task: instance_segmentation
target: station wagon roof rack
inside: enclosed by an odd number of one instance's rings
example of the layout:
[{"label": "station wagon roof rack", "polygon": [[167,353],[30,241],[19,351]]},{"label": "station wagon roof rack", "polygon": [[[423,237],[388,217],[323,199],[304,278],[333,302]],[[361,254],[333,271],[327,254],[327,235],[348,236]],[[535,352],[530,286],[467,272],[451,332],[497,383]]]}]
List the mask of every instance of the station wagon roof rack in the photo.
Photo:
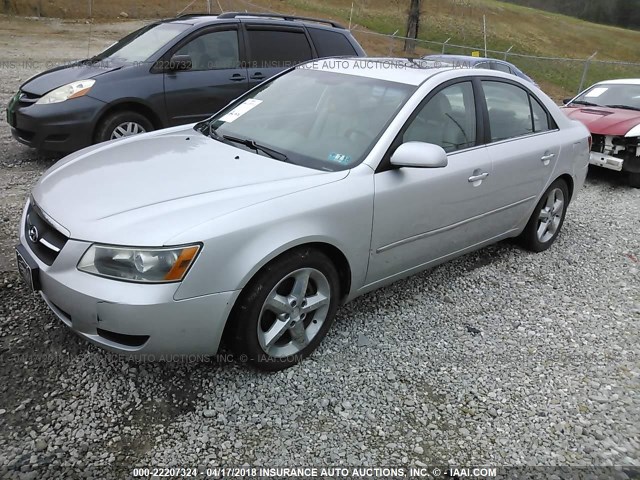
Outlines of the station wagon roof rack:
[{"label": "station wagon roof rack", "polygon": [[206,13],[183,13],[178,15],[174,18],[187,18],[191,17],[210,16],[216,16],[216,14]]},{"label": "station wagon roof rack", "polygon": [[282,19],[288,21],[296,21],[294,20],[309,21],[319,23],[327,24],[337,28],[345,29],[345,27],[339,23],[324,19],[309,17],[290,15],[266,13],[237,12],[224,12],[226,13],[219,14],[218,17],[224,19],[242,17],[254,17],[265,18]]}]

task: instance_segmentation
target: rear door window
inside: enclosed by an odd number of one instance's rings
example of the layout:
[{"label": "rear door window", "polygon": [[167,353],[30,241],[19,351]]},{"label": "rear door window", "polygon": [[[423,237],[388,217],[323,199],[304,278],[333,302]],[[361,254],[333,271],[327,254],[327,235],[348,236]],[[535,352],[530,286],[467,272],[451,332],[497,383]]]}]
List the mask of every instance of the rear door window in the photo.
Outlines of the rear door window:
[{"label": "rear door window", "polygon": [[508,83],[493,81],[482,81],[489,117],[489,123],[491,134],[491,141],[494,142],[522,136],[533,133],[533,124],[528,92],[521,88]]},{"label": "rear door window", "polygon": [[313,58],[312,50],[304,30],[300,29],[277,29],[255,26],[247,26],[247,34],[249,45],[250,58],[251,62],[249,68],[264,68],[273,67],[286,68]]},{"label": "rear door window", "polygon": [[531,107],[533,119],[534,129],[535,133],[547,131],[553,129],[553,127],[549,121],[549,116],[547,112],[541,104],[532,96],[530,96]]},{"label": "rear door window", "polygon": [[339,32],[315,28],[308,28],[309,33],[313,41],[319,57],[340,56],[351,56],[358,54],[346,36]]},{"label": "rear door window", "polygon": [[513,74],[511,68],[507,65],[497,62],[492,62],[491,64],[493,69],[499,71],[507,73]]}]

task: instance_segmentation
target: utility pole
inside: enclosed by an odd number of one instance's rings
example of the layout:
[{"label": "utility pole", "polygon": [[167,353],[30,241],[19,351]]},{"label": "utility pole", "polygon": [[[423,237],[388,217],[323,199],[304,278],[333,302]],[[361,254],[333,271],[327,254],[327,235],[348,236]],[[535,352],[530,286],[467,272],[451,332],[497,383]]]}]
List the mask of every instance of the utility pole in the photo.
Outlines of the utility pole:
[{"label": "utility pole", "polygon": [[416,40],[418,36],[420,16],[420,4],[421,0],[411,0],[411,2],[408,15],[406,39],[405,41],[404,50],[407,54],[412,54],[415,52]]}]

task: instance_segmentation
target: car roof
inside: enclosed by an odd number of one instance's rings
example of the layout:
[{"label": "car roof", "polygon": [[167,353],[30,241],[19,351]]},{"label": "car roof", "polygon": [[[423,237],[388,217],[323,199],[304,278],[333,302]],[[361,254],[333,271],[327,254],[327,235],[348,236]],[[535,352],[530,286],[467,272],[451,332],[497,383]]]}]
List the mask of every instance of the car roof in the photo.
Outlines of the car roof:
[{"label": "car roof", "polygon": [[428,55],[422,58],[427,59],[440,59],[463,60],[478,63],[484,61],[494,61],[502,63],[509,63],[502,60],[485,57],[479,57],[463,55],[445,54],[437,54],[433,55]]},{"label": "car roof", "polygon": [[640,85],[640,79],[636,79],[630,78],[628,79],[615,79],[602,81],[597,83],[596,85],[607,84],[619,84],[636,85]]},{"label": "car roof", "polygon": [[183,23],[192,25],[213,24],[220,22],[234,22],[247,21],[269,24],[276,24],[285,26],[294,24],[302,24],[316,28],[333,29],[338,29],[345,30],[344,26],[330,20],[294,16],[245,12],[226,12],[218,15],[202,13],[186,14],[173,18],[163,20],[163,23]]},{"label": "car roof", "polygon": [[301,64],[296,68],[305,69],[310,69],[326,71],[377,79],[416,86],[420,85],[430,78],[440,73],[450,71],[460,71],[461,69],[454,66],[432,67],[419,59],[384,57],[328,57],[330,58],[317,59]]}]

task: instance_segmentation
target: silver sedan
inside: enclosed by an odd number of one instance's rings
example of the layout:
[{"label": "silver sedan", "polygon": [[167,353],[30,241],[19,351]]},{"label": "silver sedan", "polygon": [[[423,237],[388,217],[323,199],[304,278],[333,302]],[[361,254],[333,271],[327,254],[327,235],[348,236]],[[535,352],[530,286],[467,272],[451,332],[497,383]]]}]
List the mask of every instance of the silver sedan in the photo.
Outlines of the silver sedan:
[{"label": "silver sedan", "polygon": [[24,208],[17,255],[20,272],[61,321],[85,339],[112,351],[152,359],[175,354],[215,354],[223,338],[239,356],[262,370],[287,368],[311,353],[327,333],[339,305],[367,292],[500,240],[517,236],[525,248],[538,252],[549,249],[560,232],[568,205],[584,183],[589,159],[590,134],[584,126],[565,117],[550,99],[531,83],[494,71],[417,68],[409,61],[382,59],[329,59],[301,65],[251,90],[206,121],[96,145],[64,158],[42,176]]}]

